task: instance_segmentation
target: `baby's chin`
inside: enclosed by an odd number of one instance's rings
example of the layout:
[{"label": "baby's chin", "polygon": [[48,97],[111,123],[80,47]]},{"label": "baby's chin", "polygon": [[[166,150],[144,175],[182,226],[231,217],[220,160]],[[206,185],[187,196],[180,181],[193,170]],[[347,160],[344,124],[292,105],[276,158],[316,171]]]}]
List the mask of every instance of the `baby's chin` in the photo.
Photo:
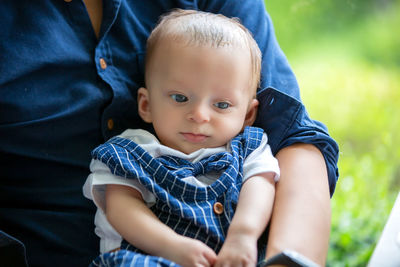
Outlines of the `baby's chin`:
[{"label": "baby's chin", "polygon": [[184,146],[180,148],[174,148],[177,150],[185,154],[189,155],[197,151],[204,149],[212,148],[216,148],[225,146],[226,143],[222,144],[216,144],[210,145],[212,144],[206,145],[198,145]]},{"label": "baby's chin", "polygon": [[188,155],[200,150],[203,149],[211,148],[224,147],[229,141],[224,142],[224,140],[212,140],[208,137],[203,140],[194,140],[196,141],[186,139],[186,137],[184,140],[180,140],[180,142],[171,142],[171,140],[160,140],[160,143],[165,146],[169,147],[173,149]]}]

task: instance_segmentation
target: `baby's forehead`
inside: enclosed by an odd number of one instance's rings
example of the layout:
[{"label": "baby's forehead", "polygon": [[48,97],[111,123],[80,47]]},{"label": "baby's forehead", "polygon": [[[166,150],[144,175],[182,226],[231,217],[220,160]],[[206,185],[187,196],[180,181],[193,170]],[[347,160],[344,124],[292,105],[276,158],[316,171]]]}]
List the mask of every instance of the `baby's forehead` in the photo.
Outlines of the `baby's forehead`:
[{"label": "baby's forehead", "polygon": [[[249,50],[240,46],[222,45],[217,47],[202,43],[194,43],[187,40],[173,38],[165,37],[160,39],[153,51],[152,56],[148,57],[146,67],[147,78],[151,79],[155,73],[166,75],[170,77],[174,74],[178,77],[182,75],[182,66],[188,66],[186,62],[191,62],[191,65],[200,66],[214,66],[216,59],[223,69],[230,69],[229,66],[242,66],[241,73],[249,73],[248,79],[249,85],[245,87],[253,93],[255,94],[257,87],[251,85],[257,78],[255,73],[252,69],[252,58]],[[177,65],[172,65],[172,62],[179,62],[180,69]],[[164,70],[160,71],[160,66],[164,66]],[[154,72],[155,68],[157,68],[159,72]],[[234,73],[236,70],[230,70]],[[216,71],[215,75],[219,75]],[[218,77],[221,81],[221,76]]]}]

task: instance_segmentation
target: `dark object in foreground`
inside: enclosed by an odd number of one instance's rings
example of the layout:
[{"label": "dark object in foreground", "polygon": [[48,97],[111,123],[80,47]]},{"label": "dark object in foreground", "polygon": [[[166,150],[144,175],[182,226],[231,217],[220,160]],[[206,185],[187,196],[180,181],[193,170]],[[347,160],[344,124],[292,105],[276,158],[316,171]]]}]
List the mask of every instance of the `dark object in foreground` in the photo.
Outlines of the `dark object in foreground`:
[{"label": "dark object in foreground", "polygon": [[292,250],[284,250],[284,251],[268,259],[266,259],[259,263],[258,266],[261,267],[273,265],[277,264],[278,265],[284,265],[290,267],[318,267],[320,266],[306,257]]}]

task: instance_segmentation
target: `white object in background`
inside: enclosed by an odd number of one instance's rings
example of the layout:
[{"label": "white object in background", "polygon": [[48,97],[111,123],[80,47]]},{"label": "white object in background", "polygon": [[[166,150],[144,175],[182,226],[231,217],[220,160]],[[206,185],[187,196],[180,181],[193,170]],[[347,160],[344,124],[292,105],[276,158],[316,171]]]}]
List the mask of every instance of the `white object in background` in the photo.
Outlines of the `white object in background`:
[{"label": "white object in background", "polygon": [[368,264],[368,267],[400,267],[400,192],[396,200],[389,217],[384,228],[381,236],[377,244]]},{"label": "white object in background", "polygon": [[397,241],[396,239],[397,243],[397,244],[399,247],[400,249],[400,230],[397,236]]}]

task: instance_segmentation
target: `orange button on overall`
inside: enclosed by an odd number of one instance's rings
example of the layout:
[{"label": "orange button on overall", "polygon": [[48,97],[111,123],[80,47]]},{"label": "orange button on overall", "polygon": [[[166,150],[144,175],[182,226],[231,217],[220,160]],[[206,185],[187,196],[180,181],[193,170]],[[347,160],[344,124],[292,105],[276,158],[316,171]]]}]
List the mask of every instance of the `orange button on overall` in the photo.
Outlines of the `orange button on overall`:
[{"label": "orange button on overall", "polygon": [[221,204],[223,203],[217,202],[213,205],[213,209],[214,211],[217,215],[221,215],[223,213],[224,209],[223,205]]}]

